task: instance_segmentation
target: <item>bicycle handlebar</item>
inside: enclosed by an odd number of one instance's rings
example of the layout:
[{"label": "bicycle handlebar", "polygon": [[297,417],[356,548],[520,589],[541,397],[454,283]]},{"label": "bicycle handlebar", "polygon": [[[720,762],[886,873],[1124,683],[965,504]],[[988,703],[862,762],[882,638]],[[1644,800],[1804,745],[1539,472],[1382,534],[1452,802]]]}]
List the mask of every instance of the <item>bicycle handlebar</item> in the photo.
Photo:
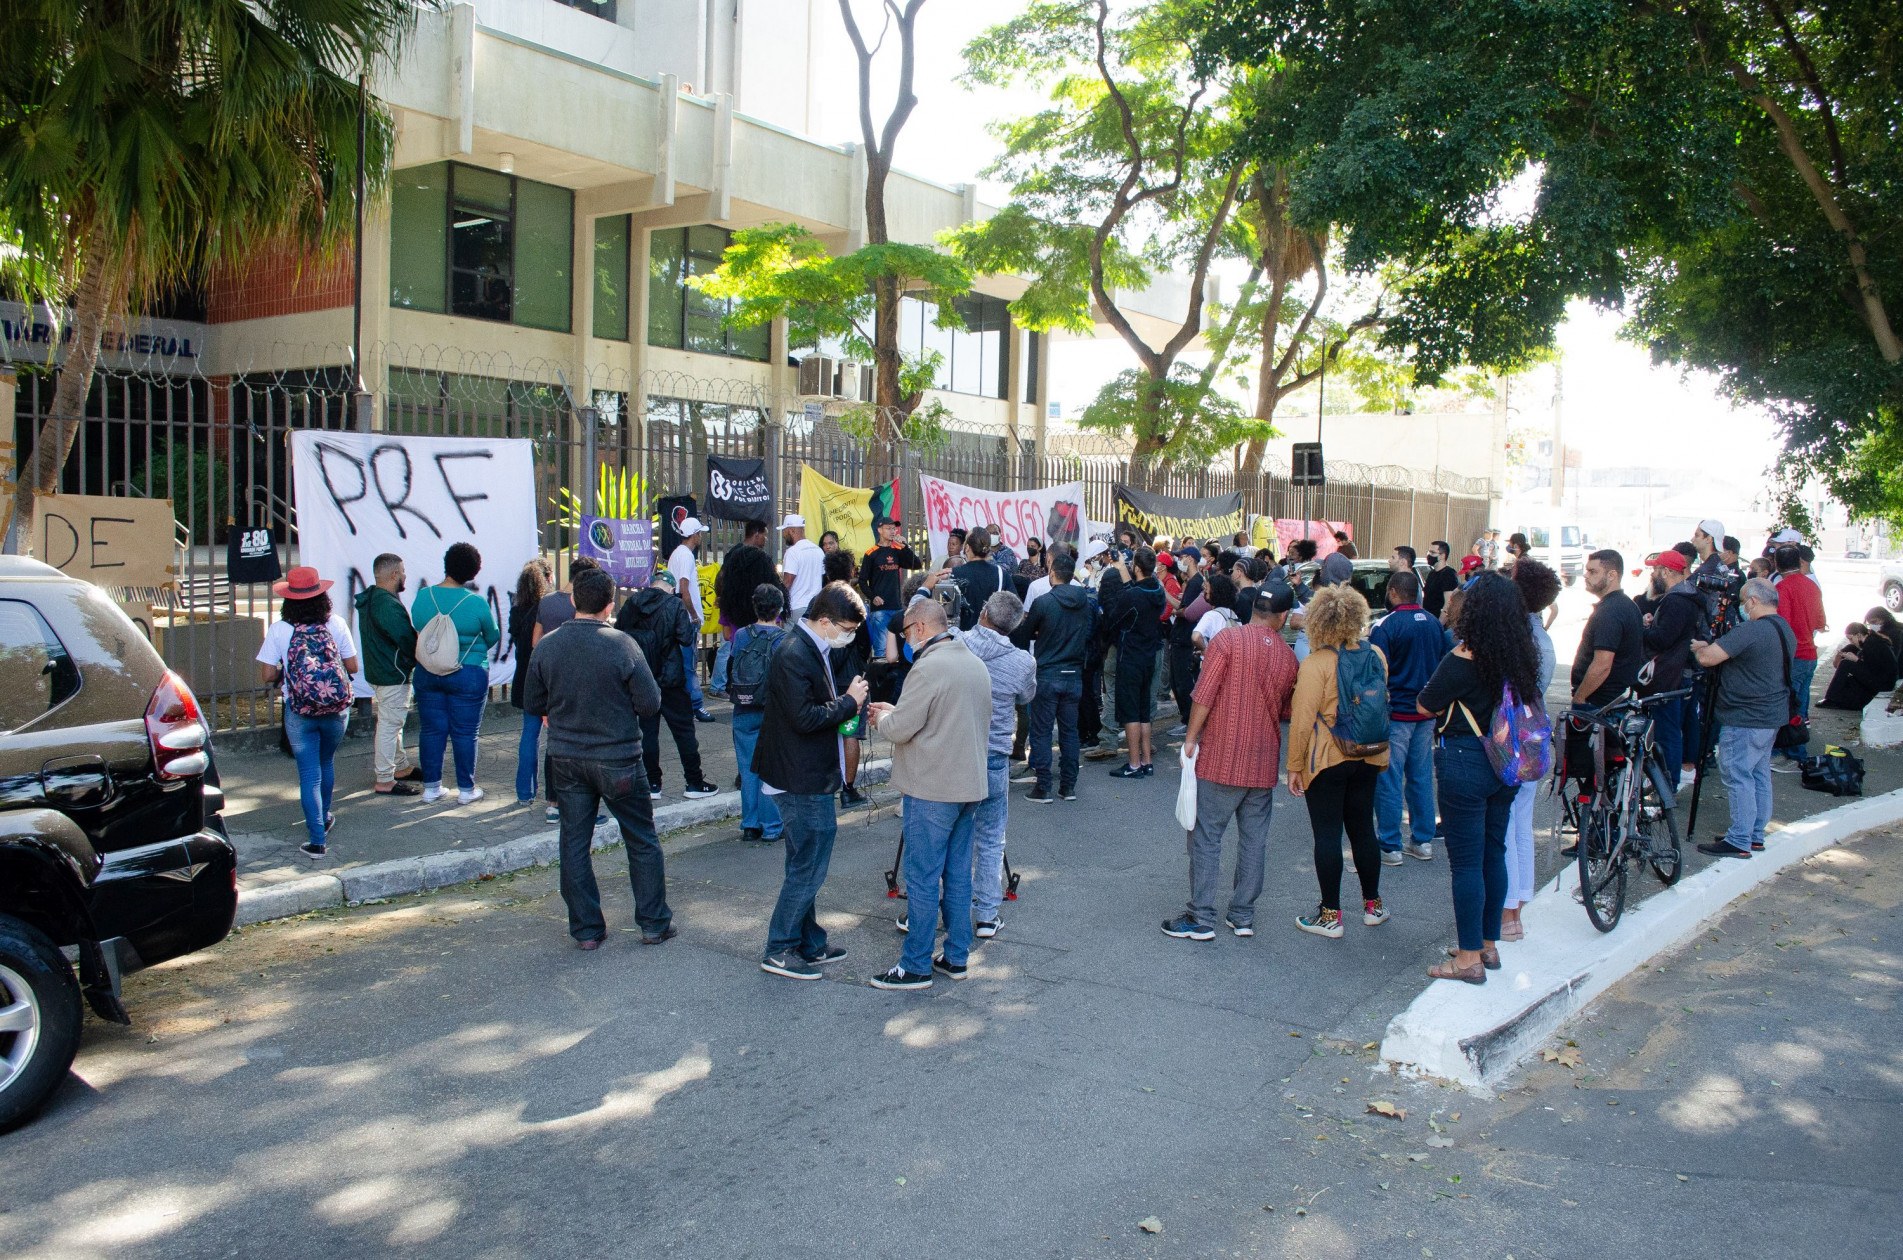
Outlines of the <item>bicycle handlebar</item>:
[{"label": "bicycle handlebar", "polygon": [[1694,688],[1687,687],[1643,697],[1638,697],[1616,700],[1596,710],[1571,708],[1562,714],[1563,718],[1577,723],[1611,726],[1615,719],[1629,713],[1645,711],[1671,700],[1682,699],[1693,694]]}]

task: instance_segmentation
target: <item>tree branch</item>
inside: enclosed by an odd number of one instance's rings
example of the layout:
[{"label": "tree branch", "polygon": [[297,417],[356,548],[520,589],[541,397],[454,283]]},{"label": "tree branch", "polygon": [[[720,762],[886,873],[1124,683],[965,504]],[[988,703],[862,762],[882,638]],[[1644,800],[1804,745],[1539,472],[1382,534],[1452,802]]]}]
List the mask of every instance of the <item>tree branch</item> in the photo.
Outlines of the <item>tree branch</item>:
[{"label": "tree branch", "polygon": [[1815,65],[1798,37],[1779,0],[1764,0],[1779,28],[1783,42],[1804,76],[1808,88],[1820,111],[1823,128],[1830,151],[1833,178],[1840,187],[1848,184],[1847,164],[1830,99],[1825,92]]}]

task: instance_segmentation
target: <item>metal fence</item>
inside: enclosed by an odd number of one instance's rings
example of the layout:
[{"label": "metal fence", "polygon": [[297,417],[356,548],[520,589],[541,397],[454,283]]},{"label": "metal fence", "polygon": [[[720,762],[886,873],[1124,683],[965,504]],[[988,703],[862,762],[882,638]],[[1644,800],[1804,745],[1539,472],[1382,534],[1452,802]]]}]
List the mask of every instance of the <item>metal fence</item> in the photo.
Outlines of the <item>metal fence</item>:
[{"label": "metal fence", "polygon": [[[367,409],[354,405],[343,368],[211,377],[99,372],[61,479],[66,493],[171,498],[178,523],[177,587],[153,599],[152,634],[163,656],[186,676],[223,730],[273,726],[279,721],[275,694],[260,686],[253,657],[276,609],[268,588],[230,584],[224,546],[232,528],[270,529],[285,569],[297,562],[296,522],[291,500],[290,435],[300,429],[353,429],[365,423],[395,433],[528,439],[532,444],[543,550],[558,558],[571,542],[560,520],[563,491],[591,504],[599,466],[638,476],[648,505],[659,495],[706,495],[707,455],[765,458],[779,512],[796,511],[802,464],[841,484],[866,484],[877,454],[848,415],[808,412],[800,398],[771,395],[748,384],[667,375],[582,382],[579,390],[555,373],[520,373],[513,379],[394,358],[387,392]],[[931,447],[901,444],[893,457],[908,534],[921,540],[919,473],[999,492],[1081,480],[1092,520],[1114,520],[1113,486],[1125,482],[1163,494],[1197,497],[1241,492],[1246,514],[1345,521],[1366,555],[1442,537],[1463,548],[1486,528],[1490,505],[1485,483],[1448,475],[1332,463],[1329,484],[1311,491],[1290,486],[1286,467],[1271,461],[1258,473],[1217,466],[1151,466],[1132,460],[1127,444],[1102,435],[1056,434],[1040,452],[1030,432],[953,422]],[[50,415],[56,374],[28,369],[18,377],[15,456],[23,468],[43,421]],[[721,555],[741,534],[735,523],[710,521],[710,555]]]}]

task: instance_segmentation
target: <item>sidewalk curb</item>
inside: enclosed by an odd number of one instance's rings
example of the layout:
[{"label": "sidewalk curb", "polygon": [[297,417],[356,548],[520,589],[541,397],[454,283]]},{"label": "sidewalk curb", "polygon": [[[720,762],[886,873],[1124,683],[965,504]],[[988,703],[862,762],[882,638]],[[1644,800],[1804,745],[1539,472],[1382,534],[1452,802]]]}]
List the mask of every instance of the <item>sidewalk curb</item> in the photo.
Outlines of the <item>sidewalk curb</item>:
[{"label": "sidewalk curb", "polygon": [[[554,865],[558,858],[558,839],[553,823],[546,830],[485,847],[447,851],[348,868],[333,874],[320,872],[282,882],[240,889],[234,927],[243,927],[313,912],[398,897],[534,867]],[[657,835],[664,836],[739,815],[741,797],[736,789],[706,799],[682,801],[657,807],[654,812]],[[887,783],[891,768],[889,759],[862,764],[857,781],[866,786]],[[598,852],[621,844],[619,826],[612,819],[595,828],[591,848]]]},{"label": "sidewalk curb", "polygon": [[1721,860],[1628,910],[1613,933],[1599,934],[1573,897],[1578,869],[1570,864],[1523,911],[1529,939],[1501,945],[1503,966],[1483,987],[1435,981],[1389,1023],[1380,1051],[1383,1062],[1397,1072],[1441,1078],[1486,1095],[1572,1015],[1644,963],[1683,944],[1732,903],[1785,870],[1854,835],[1903,820],[1903,789],[1827,810],[1794,823],[1771,835],[1769,847],[1748,861]]}]

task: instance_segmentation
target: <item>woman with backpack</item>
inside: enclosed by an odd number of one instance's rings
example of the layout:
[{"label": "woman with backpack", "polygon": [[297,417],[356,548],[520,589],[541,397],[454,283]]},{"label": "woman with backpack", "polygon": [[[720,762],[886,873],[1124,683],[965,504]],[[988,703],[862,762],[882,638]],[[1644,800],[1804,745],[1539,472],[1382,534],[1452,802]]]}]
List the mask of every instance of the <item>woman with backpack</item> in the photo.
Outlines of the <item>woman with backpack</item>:
[{"label": "woman with backpack", "polygon": [[412,622],[419,632],[413,688],[420,722],[419,753],[424,783],[423,801],[430,804],[443,796],[442,772],[446,746],[452,752],[460,804],[473,804],[485,795],[475,784],[476,741],[489,685],[488,655],[502,636],[488,601],[471,585],[482,568],[481,554],[470,543],[460,542],[449,547],[444,556],[445,580],[418,592],[411,606]]},{"label": "woman with backpack", "polygon": [[297,566],[271,588],[282,600],[278,621],[271,626],[257,655],[265,685],[281,684],[287,735],[298,767],[300,796],[308,838],[299,851],[314,862],[326,857],[327,836],[336,821],[331,809],[334,785],[334,755],[344,735],[353,694],[351,676],[359,670],[358,653],[347,623],[333,613],[328,591],[334,583],[320,579],[314,567]]},{"label": "woman with backpack", "polygon": [[735,632],[726,674],[733,708],[732,737],[739,773],[742,810],[741,840],[753,843],[776,843],[781,837],[784,827],[773,795],[763,792],[760,777],[753,771],[753,760],[763,723],[766,700],[766,680],[774,651],[787,632],[778,624],[785,602],[785,590],[776,580],[756,584],[748,613],[752,619]]},{"label": "woman with backpack", "polygon": [[1332,939],[1343,937],[1339,889],[1343,872],[1342,837],[1346,830],[1361,887],[1365,926],[1379,926],[1389,919],[1379,893],[1381,863],[1374,816],[1377,783],[1388,762],[1387,663],[1380,650],[1361,641],[1370,615],[1366,600],[1351,585],[1337,584],[1320,589],[1308,605],[1306,621],[1309,655],[1301,662],[1292,699],[1287,760],[1288,790],[1306,801],[1314,840],[1314,859],[1321,900],[1316,913],[1295,919],[1299,929]]},{"label": "woman with backpack", "polygon": [[1521,785],[1505,780],[1486,747],[1495,712],[1507,687],[1521,701],[1540,697],[1540,659],[1524,599],[1512,577],[1485,571],[1468,586],[1454,631],[1458,644],[1443,660],[1416,700],[1421,712],[1436,717],[1438,803],[1451,877],[1458,940],[1448,959],[1429,968],[1429,977],[1480,984],[1501,965],[1497,947],[1508,886],[1507,845],[1511,811]]},{"label": "woman with backpack", "polygon": [[540,746],[544,720],[525,711],[522,699],[535,639],[540,602],[551,591],[552,575],[546,561],[538,557],[525,564],[519,575],[508,617],[510,639],[515,657],[515,671],[510,690],[510,703],[523,714],[516,778],[516,795],[519,804],[533,804],[536,797]]}]

